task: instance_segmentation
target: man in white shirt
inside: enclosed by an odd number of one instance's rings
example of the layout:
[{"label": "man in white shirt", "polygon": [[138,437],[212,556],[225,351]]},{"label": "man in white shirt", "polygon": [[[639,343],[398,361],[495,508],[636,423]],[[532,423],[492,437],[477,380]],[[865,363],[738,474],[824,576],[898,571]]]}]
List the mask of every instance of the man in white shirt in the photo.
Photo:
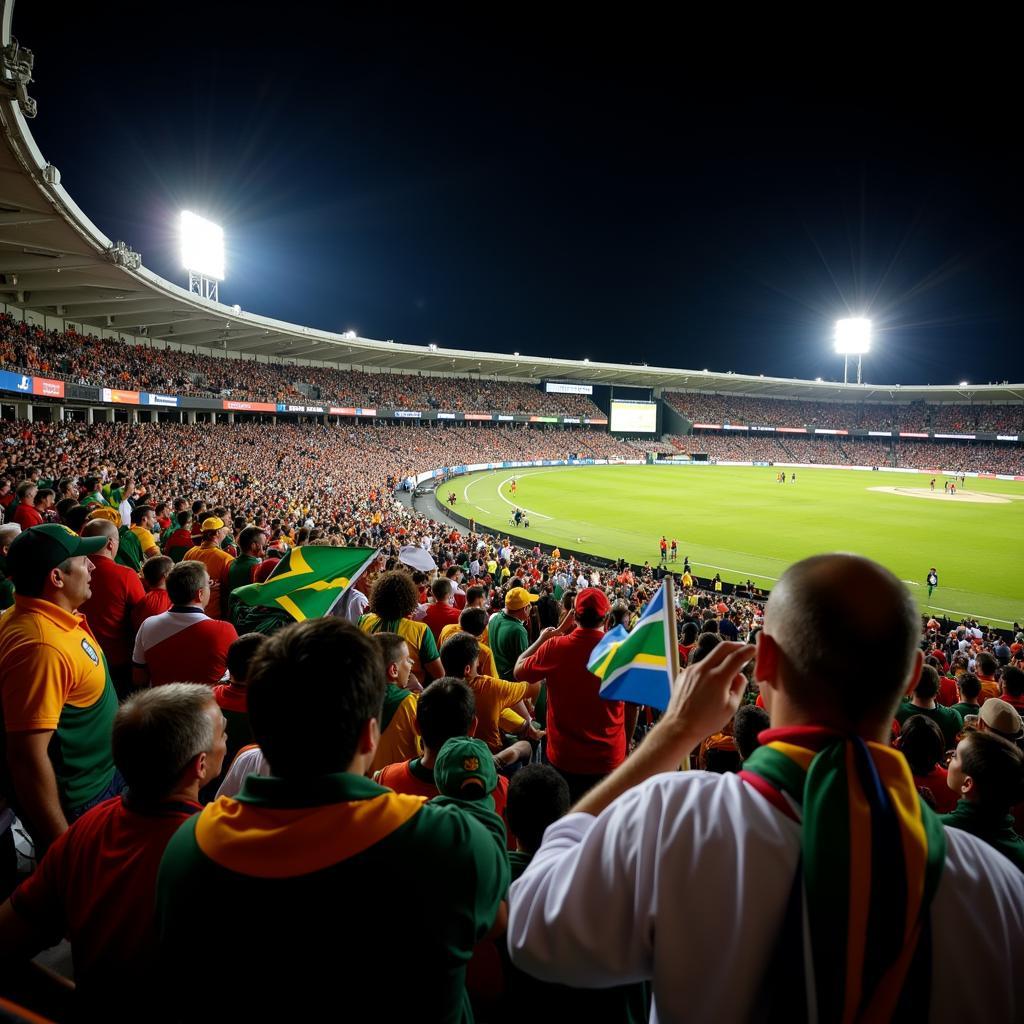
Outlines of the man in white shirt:
[{"label": "man in white shirt", "polygon": [[[758,643],[755,675],[773,724],[739,775],[675,771],[692,748],[731,718],[746,687],[741,669],[754,655],[747,645],[725,641],[678,678],[668,710],[633,756],[546,831],[541,848],[510,892],[509,950],[517,966],[545,980],[588,988],[651,980],[655,1020],[844,1019],[857,1020],[1020,1019],[1024,998],[1024,973],[1007,966],[1007,953],[1024,945],[1024,876],[1001,855],[969,833],[945,828],[919,799],[907,764],[888,742],[893,711],[922,666],[917,607],[903,584],[885,569],[855,555],[827,555],[796,563],[772,591]],[[972,983],[963,984],[963,950],[971,949]],[[872,636],[870,672],[864,666],[863,636]]]}]

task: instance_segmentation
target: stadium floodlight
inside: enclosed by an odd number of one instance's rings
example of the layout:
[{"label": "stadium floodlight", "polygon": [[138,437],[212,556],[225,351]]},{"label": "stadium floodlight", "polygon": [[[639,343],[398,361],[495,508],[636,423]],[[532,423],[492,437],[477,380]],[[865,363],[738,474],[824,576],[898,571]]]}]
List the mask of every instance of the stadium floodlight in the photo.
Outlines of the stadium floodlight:
[{"label": "stadium floodlight", "polygon": [[189,291],[209,300],[218,301],[218,283],[224,279],[224,245],[223,228],[189,211],[182,211],[180,218],[180,230],[182,261],[184,267],[189,273]]},{"label": "stadium floodlight", "polygon": [[872,332],[872,322],[865,318],[847,318],[836,321],[834,340],[836,353],[844,355],[844,384],[848,382],[849,357],[854,354],[857,358],[857,383],[861,384],[861,363],[863,354],[870,351]]},{"label": "stadium floodlight", "polygon": [[965,387],[969,386],[969,382],[965,380],[958,383],[960,387]]}]

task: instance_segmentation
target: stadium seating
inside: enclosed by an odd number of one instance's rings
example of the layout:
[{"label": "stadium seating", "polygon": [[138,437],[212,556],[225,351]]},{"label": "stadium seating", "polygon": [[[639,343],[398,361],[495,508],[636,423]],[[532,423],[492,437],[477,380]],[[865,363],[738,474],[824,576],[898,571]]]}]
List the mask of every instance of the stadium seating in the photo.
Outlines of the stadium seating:
[{"label": "stadium seating", "polygon": [[370,373],[321,367],[262,363],[251,359],[226,359],[168,349],[134,345],[93,336],[42,330],[0,314],[0,365],[27,373],[107,387],[263,401],[315,399],[347,406],[539,413],[587,416],[600,414],[597,407],[586,395],[548,394],[531,384],[463,377],[433,377],[396,373]]},{"label": "stadium seating", "polygon": [[667,403],[694,423],[775,426],[813,426],[832,429],[849,429],[970,432],[1024,432],[1024,405],[992,404],[861,403],[845,403],[750,397],[718,394],[667,392],[663,395]]}]

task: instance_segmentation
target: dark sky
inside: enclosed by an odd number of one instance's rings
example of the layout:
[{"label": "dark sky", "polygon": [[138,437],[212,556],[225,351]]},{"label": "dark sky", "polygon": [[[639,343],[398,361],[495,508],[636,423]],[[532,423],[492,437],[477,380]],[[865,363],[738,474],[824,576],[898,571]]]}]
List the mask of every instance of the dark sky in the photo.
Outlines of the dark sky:
[{"label": "dark sky", "polygon": [[926,44],[837,48],[832,36],[781,42],[752,30],[742,50],[728,32],[705,32],[695,25],[552,20],[551,12],[517,23],[326,12],[311,4],[128,4],[49,5],[20,0],[13,31],[36,54],[34,135],[72,196],[104,232],[142,252],[145,266],[184,285],[175,233],[178,210],[188,207],[223,224],[229,248],[221,301],[297,323],[412,343],[806,377],[843,375],[829,337],[836,317],[868,314],[876,325],[876,351],[864,361],[867,381],[896,383],[1024,381],[1021,164],[1011,67],[993,58],[969,70]]}]

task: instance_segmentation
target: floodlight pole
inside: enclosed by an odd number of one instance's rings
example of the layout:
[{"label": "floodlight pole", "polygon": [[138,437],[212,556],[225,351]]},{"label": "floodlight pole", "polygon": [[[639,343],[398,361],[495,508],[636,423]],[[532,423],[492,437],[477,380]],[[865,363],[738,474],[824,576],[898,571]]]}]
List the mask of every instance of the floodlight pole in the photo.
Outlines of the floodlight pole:
[{"label": "floodlight pole", "polygon": [[857,384],[860,385],[862,381],[861,380],[861,370],[862,354],[858,352],[857,369]]},{"label": "floodlight pole", "polygon": [[190,293],[196,294],[205,299],[215,302],[219,302],[218,293],[218,281],[208,278],[191,270],[189,272],[189,289]]},{"label": "floodlight pole", "polygon": [[844,354],[844,385],[848,384],[848,362],[849,356],[848,352]]}]

